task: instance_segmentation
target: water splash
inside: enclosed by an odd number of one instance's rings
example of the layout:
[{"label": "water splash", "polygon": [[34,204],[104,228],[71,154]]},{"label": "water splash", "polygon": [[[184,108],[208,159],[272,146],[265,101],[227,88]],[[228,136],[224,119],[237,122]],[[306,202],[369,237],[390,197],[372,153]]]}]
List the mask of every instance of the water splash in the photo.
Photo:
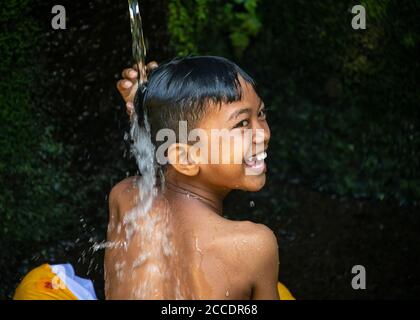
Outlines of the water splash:
[{"label": "water splash", "polygon": [[[131,142],[130,153],[135,159],[142,178],[137,180],[137,185],[139,192],[137,199],[134,201],[139,205],[124,217],[124,224],[126,227],[126,241],[128,242],[135,231],[139,231],[136,222],[139,218],[144,218],[151,209],[155,198],[157,194],[156,183],[156,178],[155,147],[151,138],[151,132],[146,110],[144,110],[143,115],[134,114],[130,119],[130,134]],[[139,89],[142,93],[146,88],[146,84],[147,80],[145,60],[146,56],[146,48],[143,35],[142,22],[138,1],[136,0],[128,0],[132,41],[132,50],[133,58],[138,67],[138,79]],[[143,126],[139,126],[139,117],[143,117]],[[149,228],[153,228],[152,224]]]},{"label": "water splash", "polygon": [[138,121],[138,117],[135,113],[131,119],[130,134],[132,142],[130,149],[130,153],[135,159],[142,178],[136,180],[139,193],[135,202],[142,205],[138,206],[124,217],[124,225],[128,226],[127,239],[125,240],[129,241],[136,227],[135,221],[139,218],[144,218],[151,209],[155,198],[157,195],[156,178],[155,148],[151,138],[150,127],[147,120],[147,115],[144,113],[144,127],[140,127]]},{"label": "water splash", "polygon": [[[135,205],[131,210],[122,214],[123,218],[119,223],[110,223],[109,228],[113,237],[112,241],[95,244],[94,250],[107,249],[115,253],[106,271],[107,275],[113,273],[115,277],[112,284],[106,282],[107,291],[111,286],[118,289],[129,287],[131,291],[125,294],[126,298],[139,299],[173,298],[178,299],[185,299],[179,278],[172,271],[179,258],[171,240],[172,233],[170,220],[171,212],[169,204],[164,196],[160,197],[161,192],[164,185],[163,174],[160,170],[161,183],[157,188],[157,166],[155,158],[155,147],[152,141],[151,132],[147,113],[145,109],[142,115],[134,113],[130,120],[130,132],[123,138],[126,140],[130,139],[130,155],[135,158],[141,177],[134,180],[133,188],[138,189],[134,201]],[[138,2],[134,0],[128,0],[131,26],[133,57],[139,71],[139,90],[144,93],[147,83],[145,63],[146,51]],[[169,287],[168,283],[176,283]],[[142,122],[138,121],[141,116]]]},{"label": "water splash", "polygon": [[[136,160],[138,168],[142,176],[138,181],[138,186],[139,194],[136,203],[141,203],[141,207],[125,216],[124,225],[132,224],[139,216],[143,217],[152,209],[153,201],[157,194],[156,186],[156,178],[155,147],[151,138],[151,132],[146,110],[144,110],[144,114],[140,115],[134,114],[130,119],[130,133],[131,143],[130,153]],[[145,62],[146,56],[146,48],[144,40],[141,16],[138,1],[136,0],[128,0],[130,18],[130,22],[132,38],[132,50],[133,58],[138,67],[138,78],[139,90],[145,92],[147,79]],[[143,126],[139,126],[139,116],[143,118]],[[127,233],[128,241],[134,229]]]}]

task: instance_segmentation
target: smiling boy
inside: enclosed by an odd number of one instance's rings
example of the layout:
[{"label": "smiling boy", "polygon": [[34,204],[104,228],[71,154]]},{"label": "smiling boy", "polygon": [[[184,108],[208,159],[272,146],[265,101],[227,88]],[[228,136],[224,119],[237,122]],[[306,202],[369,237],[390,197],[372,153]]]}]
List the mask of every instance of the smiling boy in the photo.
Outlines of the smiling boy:
[{"label": "smiling boy", "polygon": [[[211,134],[211,130],[223,130],[230,135],[216,139],[235,139],[228,152],[228,162],[207,161],[204,157],[205,152],[194,152],[191,143],[183,143],[178,139],[167,148],[166,156],[169,162],[163,166],[166,186],[165,192],[156,199],[157,206],[163,197],[172,210],[167,220],[171,230],[170,239],[178,254],[178,259],[168,259],[163,256],[158,263],[176,276],[168,276],[164,285],[150,285],[151,292],[146,296],[152,299],[279,299],[277,284],[279,260],[277,240],[272,231],[266,226],[248,221],[232,221],[223,217],[222,201],[230,191],[236,189],[255,192],[264,186],[266,179],[266,165],[264,160],[270,137],[270,131],[266,119],[264,104],[256,91],[253,79],[236,65],[225,58],[205,56],[177,59],[156,68],[151,73],[144,99],[138,99],[135,108],[139,115],[144,107],[149,113],[153,141],[157,148],[162,144],[156,137],[159,130],[168,129],[176,130],[180,121],[187,121],[189,131],[198,128],[207,133],[209,155],[214,153],[216,144],[221,156],[226,156],[226,150],[221,150]],[[133,272],[138,253],[147,251],[153,245],[144,243],[123,248],[116,246],[107,248],[105,254],[105,293],[107,299],[135,299],[145,277],[146,270]],[[112,188],[109,198],[110,219],[107,239],[109,243],[118,243],[124,239],[124,218],[136,205],[135,198],[139,191],[135,182],[143,177],[135,176],[123,180]],[[127,104],[128,113],[133,113],[133,93],[136,89],[135,70],[129,69],[123,72],[124,79],[118,83],[118,87]],[[159,210],[155,209],[154,214],[159,215]]]}]

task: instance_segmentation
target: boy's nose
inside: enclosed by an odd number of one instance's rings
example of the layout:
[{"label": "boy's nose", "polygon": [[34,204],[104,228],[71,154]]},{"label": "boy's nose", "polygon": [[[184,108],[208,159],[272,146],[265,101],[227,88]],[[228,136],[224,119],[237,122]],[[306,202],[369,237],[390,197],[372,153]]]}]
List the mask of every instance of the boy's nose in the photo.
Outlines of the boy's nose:
[{"label": "boy's nose", "polygon": [[265,142],[265,135],[266,137],[265,130],[262,128],[257,128],[254,133],[253,136],[253,143],[256,144],[261,144]]},{"label": "boy's nose", "polygon": [[265,151],[266,147],[267,147],[270,136],[270,134],[269,129],[267,132],[267,129],[263,128],[257,128],[253,130],[252,145],[252,153],[253,155],[258,154]]},{"label": "boy's nose", "polygon": [[271,134],[269,129],[268,126],[260,126],[255,128],[254,127],[252,140],[254,144],[267,144],[270,139]]}]

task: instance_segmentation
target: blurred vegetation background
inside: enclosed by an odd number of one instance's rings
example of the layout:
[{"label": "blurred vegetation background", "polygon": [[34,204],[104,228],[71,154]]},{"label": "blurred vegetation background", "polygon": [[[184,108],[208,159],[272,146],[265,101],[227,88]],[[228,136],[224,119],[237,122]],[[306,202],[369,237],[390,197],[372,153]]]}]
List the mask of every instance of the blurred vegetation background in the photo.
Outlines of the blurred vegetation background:
[{"label": "blurred vegetation background", "polygon": [[[145,0],[140,2],[149,59],[163,62],[177,55],[200,54],[222,55],[234,60],[257,80],[260,94],[270,109],[269,118],[272,134],[268,163],[269,173],[267,186],[257,194],[233,192],[226,201],[227,217],[234,219],[249,219],[267,224],[278,235],[281,261],[280,278],[298,298],[415,298],[420,294],[419,257],[420,201],[420,89],[420,0],[311,1],[295,0]],[[44,263],[73,263],[79,275],[93,278],[99,297],[103,298],[103,252],[93,252],[91,245],[104,240],[108,214],[107,196],[113,185],[127,176],[137,174],[135,163],[128,155],[128,147],[123,138],[128,128],[128,119],[115,85],[123,68],[131,64],[131,35],[126,1],[96,0],[60,2],[66,8],[67,30],[52,30],[51,23],[53,2],[32,0],[5,0],[0,15],[0,70],[2,77],[0,84],[0,298],[10,298],[21,277],[32,268]],[[358,263],[367,268],[367,290],[357,291],[351,289],[351,267]],[[353,30],[351,7],[357,4],[365,5],[367,15],[367,30]]]}]

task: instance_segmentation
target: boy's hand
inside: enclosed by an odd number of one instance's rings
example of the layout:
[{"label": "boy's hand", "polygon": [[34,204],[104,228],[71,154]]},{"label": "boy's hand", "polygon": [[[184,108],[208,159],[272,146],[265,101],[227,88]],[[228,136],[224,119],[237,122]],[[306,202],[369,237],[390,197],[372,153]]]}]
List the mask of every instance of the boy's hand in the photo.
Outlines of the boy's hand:
[{"label": "boy's hand", "polygon": [[[119,80],[117,83],[117,88],[122,97],[126,103],[126,112],[130,117],[134,112],[134,106],[133,102],[138,87],[138,83],[137,78],[138,74],[137,63],[131,68],[127,68],[123,70],[122,75],[123,79]],[[146,65],[146,70],[147,74],[158,66],[158,62],[152,61]]]}]

